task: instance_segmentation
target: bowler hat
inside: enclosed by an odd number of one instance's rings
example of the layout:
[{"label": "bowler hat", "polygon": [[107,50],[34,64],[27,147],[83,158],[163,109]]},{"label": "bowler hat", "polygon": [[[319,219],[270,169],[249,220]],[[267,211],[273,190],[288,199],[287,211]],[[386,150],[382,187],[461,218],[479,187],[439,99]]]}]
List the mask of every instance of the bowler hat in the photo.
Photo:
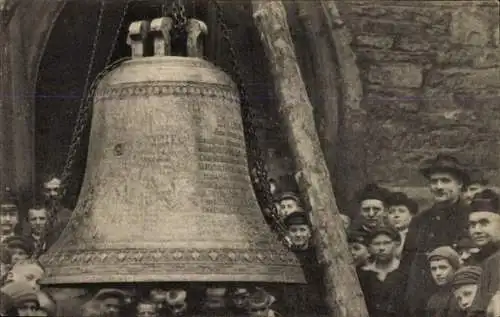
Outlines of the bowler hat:
[{"label": "bowler hat", "polygon": [[357,202],[361,202],[365,200],[377,200],[381,201],[385,203],[387,199],[390,194],[390,191],[374,183],[369,183],[371,184],[366,185],[362,190],[358,192],[357,197]]},{"label": "bowler hat", "polygon": [[97,301],[112,297],[113,298],[118,298],[122,301],[124,302],[126,297],[127,297],[127,293],[119,289],[111,288],[105,288],[100,290],[94,295],[93,300]]},{"label": "bowler hat", "polygon": [[298,204],[300,203],[300,199],[296,193],[292,192],[282,192],[278,197],[277,201],[288,200],[293,200],[297,202]]},{"label": "bowler hat", "polygon": [[418,204],[417,202],[407,196],[405,193],[401,192],[392,192],[387,199],[387,205],[390,206],[406,206],[412,215],[413,214],[417,214],[419,209]]},{"label": "bowler hat", "polygon": [[479,184],[484,186],[488,185],[489,182],[482,171],[478,169],[474,169],[476,170],[472,170],[468,172],[469,177],[468,181],[463,185],[468,186],[469,186],[473,184]]},{"label": "bowler hat", "polygon": [[284,222],[285,226],[298,225],[308,225],[309,223],[308,215],[306,212],[300,211],[295,211],[297,212],[293,212],[287,216],[284,220]]},{"label": "bowler hat", "polygon": [[431,174],[439,172],[443,172],[450,173],[454,175],[465,184],[469,182],[469,176],[466,170],[460,163],[457,158],[451,155],[445,154],[439,154],[434,158],[428,159],[424,161],[420,169],[421,174],[426,178],[430,178]]},{"label": "bowler hat", "polygon": [[500,199],[499,195],[490,189],[486,189],[476,194],[473,198],[471,204],[471,212],[488,212],[500,214]]},{"label": "bowler hat", "polygon": [[367,233],[363,231],[359,230],[352,230],[352,229],[347,232],[347,242],[350,243],[358,243],[363,245],[367,245]]}]

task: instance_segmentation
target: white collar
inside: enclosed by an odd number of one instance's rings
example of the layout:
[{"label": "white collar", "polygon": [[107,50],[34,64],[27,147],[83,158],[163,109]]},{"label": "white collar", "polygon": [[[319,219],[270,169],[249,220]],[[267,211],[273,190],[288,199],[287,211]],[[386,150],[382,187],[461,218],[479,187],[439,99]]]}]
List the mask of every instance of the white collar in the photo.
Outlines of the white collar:
[{"label": "white collar", "polygon": [[375,262],[370,263],[363,268],[363,270],[377,273],[377,277],[382,281],[386,278],[388,274],[398,269],[399,268],[400,260],[396,258],[394,258],[391,263],[386,269],[382,269],[377,267]]}]

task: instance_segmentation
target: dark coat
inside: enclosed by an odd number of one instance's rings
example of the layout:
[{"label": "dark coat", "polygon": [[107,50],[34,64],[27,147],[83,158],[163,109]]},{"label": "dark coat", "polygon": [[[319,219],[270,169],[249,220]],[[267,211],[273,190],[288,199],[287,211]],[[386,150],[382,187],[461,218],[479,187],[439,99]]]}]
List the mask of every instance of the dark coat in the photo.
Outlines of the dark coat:
[{"label": "dark coat", "polygon": [[482,267],[483,271],[480,280],[477,293],[474,301],[469,311],[469,317],[478,317],[486,315],[486,310],[493,296],[496,292],[500,291],[500,249],[499,249],[494,253],[487,259],[483,262]]},{"label": "dark coat", "polygon": [[358,270],[358,276],[370,317],[395,317],[404,316],[404,308],[402,304],[403,300],[405,275],[401,270],[397,269],[394,271],[389,273],[383,282],[379,280],[376,272],[370,271]]},{"label": "dark coat", "polygon": [[427,317],[458,317],[462,315],[455,297],[452,292],[451,287],[448,285],[441,288],[435,293],[431,296],[427,305]]},{"label": "dark coat", "polygon": [[402,254],[400,267],[408,273],[405,301],[407,303],[410,316],[425,316],[425,308],[431,295],[438,291],[437,287],[432,279],[426,254],[438,247],[443,246],[451,246],[462,236],[468,233],[468,216],[470,212],[470,207],[461,201],[454,204],[446,206],[438,204],[423,212],[414,217],[411,221]]}]

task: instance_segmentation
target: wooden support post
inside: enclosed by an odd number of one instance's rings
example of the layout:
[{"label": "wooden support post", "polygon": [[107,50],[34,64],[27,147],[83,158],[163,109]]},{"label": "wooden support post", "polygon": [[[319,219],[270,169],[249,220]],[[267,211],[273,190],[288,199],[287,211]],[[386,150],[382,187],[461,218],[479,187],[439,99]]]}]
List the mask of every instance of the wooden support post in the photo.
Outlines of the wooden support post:
[{"label": "wooden support post", "polygon": [[347,245],[346,236],[336,203],[326,164],[322,153],[318,136],[316,131],[312,106],[309,100],[296,57],[284,7],[281,1],[266,1],[252,0],[253,16],[256,26],[260,33],[262,42],[268,58],[279,102],[279,110],[285,125],[296,164],[299,170],[299,185],[302,191],[307,194],[307,198],[312,210],[313,237],[319,264],[324,267],[325,300],[332,317],[367,317],[368,315],[360,287]]}]

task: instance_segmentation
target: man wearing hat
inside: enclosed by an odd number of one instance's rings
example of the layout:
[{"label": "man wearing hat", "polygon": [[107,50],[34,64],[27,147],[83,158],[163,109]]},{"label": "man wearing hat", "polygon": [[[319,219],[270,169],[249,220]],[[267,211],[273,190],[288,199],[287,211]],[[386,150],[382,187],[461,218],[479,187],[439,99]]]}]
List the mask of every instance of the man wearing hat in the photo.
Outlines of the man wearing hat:
[{"label": "man wearing hat", "polygon": [[351,229],[364,232],[368,234],[377,227],[383,224],[383,222],[386,212],[386,202],[390,192],[386,189],[381,187],[376,184],[368,184],[358,193],[357,198],[359,205],[359,213],[351,225]]},{"label": "man wearing hat", "polygon": [[53,218],[51,214],[45,206],[40,204],[37,204],[28,209],[28,225],[24,234],[27,238],[33,241],[33,257],[37,258],[46,251],[53,241],[51,237],[52,229],[52,224]]},{"label": "man wearing hat", "polygon": [[455,273],[451,282],[451,286],[453,294],[458,304],[459,308],[462,312],[460,316],[466,317],[468,311],[476,295],[478,287],[479,280],[482,273],[482,269],[477,266],[464,266]]},{"label": "man wearing hat", "polygon": [[457,252],[459,254],[462,265],[470,266],[471,265],[475,265],[479,264],[478,255],[480,252],[479,248],[474,242],[469,235],[467,235],[460,238],[454,246],[454,248]]},{"label": "man wearing hat", "polygon": [[293,192],[286,192],[281,194],[278,196],[279,207],[280,218],[285,218],[292,213],[297,212],[302,210],[299,197]]},{"label": "man wearing hat", "polygon": [[484,175],[480,170],[474,170],[469,173],[469,177],[463,188],[462,197],[465,202],[469,204],[472,202],[474,195],[486,189],[486,187],[489,183],[489,182]]},{"label": "man wearing hat", "polygon": [[253,292],[249,298],[248,305],[248,317],[277,317],[280,315],[271,309],[271,305],[275,302],[275,298],[271,295],[261,288],[257,288],[255,292]]},{"label": "man wearing hat", "polygon": [[425,315],[424,308],[429,300],[429,296],[437,291],[437,287],[433,281],[430,273],[426,254],[440,246],[451,246],[462,236],[467,232],[469,207],[461,198],[462,186],[468,182],[469,176],[454,156],[439,154],[434,159],[425,160],[419,172],[427,179],[430,191],[434,199],[434,205],[430,208],[415,216],[410,223],[401,258],[401,265],[408,273],[406,300],[410,316],[417,317]]},{"label": "man wearing hat", "polygon": [[32,240],[26,237],[14,235],[9,237],[4,240],[4,242],[7,246],[8,249],[12,256],[12,265],[28,259],[32,257],[34,250],[34,245]]},{"label": "man wearing hat", "polygon": [[0,202],[0,242],[4,243],[5,239],[15,235],[19,221],[19,213],[15,197],[11,192],[8,187],[2,194]]},{"label": "man wearing hat", "polygon": [[492,316],[497,316],[500,312],[494,308],[499,308],[495,301],[499,299],[500,287],[500,209],[498,196],[492,191],[484,191],[475,195],[471,204],[472,210],[469,216],[469,231],[473,241],[482,249],[488,249],[489,256],[481,263],[483,272],[479,282],[477,295],[470,309],[470,316],[477,317],[481,317],[485,316],[489,308]]},{"label": "man wearing hat", "polygon": [[309,222],[308,214],[302,211],[302,212],[294,212],[290,214],[285,218],[284,223],[287,229],[287,234],[292,244],[291,248],[295,251],[304,251],[310,249],[310,241],[312,236],[311,229]]},{"label": "man wearing hat", "polygon": [[125,301],[127,294],[123,291],[118,289],[110,288],[105,288],[107,289],[102,289],[93,297],[92,301],[98,304],[99,310],[103,317],[117,317],[121,316],[123,307],[125,306]]},{"label": "man wearing hat", "polygon": [[453,317],[459,315],[459,308],[455,298],[452,293],[451,287],[450,283],[455,273],[460,267],[460,259],[458,254],[454,249],[449,246],[443,246],[437,248],[428,254],[427,256],[432,277],[437,288],[430,298],[427,304],[427,316],[446,316]]},{"label": "man wearing hat", "polygon": [[405,193],[401,192],[395,192],[390,194],[387,200],[387,218],[389,225],[395,229],[399,233],[400,237],[400,243],[396,252],[398,259],[401,255],[406,238],[408,232],[408,228],[411,220],[418,212],[418,203],[412,199],[409,198]]},{"label": "man wearing hat", "polygon": [[367,237],[369,248],[373,257],[373,262],[358,271],[358,275],[365,299],[370,317],[396,317],[403,316],[403,310],[401,294],[404,286],[404,281],[405,275],[399,268],[400,261],[395,257],[395,251],[399,243],[400,237],[397,231],[390,227],[385,227],[381,226],[374,229]]},{"label": "man wearing hat", "polygon": [[[36,316],[37,313],[40,307],[37,294],[37,290],[29,283],[25,282],[14,282],[5,285],[0,291],[8,296],[12,300],[14,308],[16,312],[15,316],[23,317],[26,316]],[[14,315],[9,314],[10,317]]]},{"label": "man wearing hat", "polygon": [[55,242],[66,226],[72,214],[72,210],[69,209],[63,206],[61,200],[61,180],[53,175],[46,177],[47,181],[43,183],[43,191],[44,201],[43,205],[48,209],[49,214],[55,216],[54,222],[51,229],[51,243]]},{"label": "man wearing hat", "polygon": [[188,312],[187,295],[187,291],[182,289],[172,289],[167,292],[166,297],[166,303],[169,310],[172,316],[178,317],[182,316],[186,316]]}]

